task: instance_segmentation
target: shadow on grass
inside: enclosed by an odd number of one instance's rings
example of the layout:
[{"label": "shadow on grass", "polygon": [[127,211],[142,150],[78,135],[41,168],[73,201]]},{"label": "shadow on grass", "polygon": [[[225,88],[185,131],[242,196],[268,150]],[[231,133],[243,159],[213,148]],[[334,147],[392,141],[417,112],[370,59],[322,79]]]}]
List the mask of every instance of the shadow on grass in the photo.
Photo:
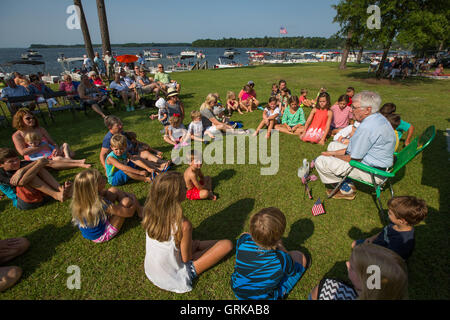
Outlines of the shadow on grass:
[{"label": "shadow on grass", "polygon": [[393,80],[384,78],[377,79],[374,73],[368,73],[366,69],[365,71],[359,71],[351,72],[345,75],[346,77],[361,80],[370,84],[383,85],[393,85],[410,86],[424,84],[431,84],[436,81],[430,78],[420,77],[409,77],[404,79],[398,78]]},{"label": "shadow on grass", "polygon": [[227,170],[222,170],[219,174],[212,178],[212,184],[214,188],[218,186],[222,180],[230,180],[236,173],[237,172],[233,169],[225,169]]},{"label": "shadow on grass", "polygon": [[291,225],[290,231],[288,237],[283,239],[283,243],[288,251],[298,250],[307,256],[308,259],[310,259],[311,255],[308,249],[303,246],[306,240],[312,236],[314,232],[314,224],[311,219],[305,219],[301,219]]},{"label": "shadow on grass", "polygon": [[204,220],[199,226],[194,229],[192,238],[202,240],[228,239],[233,242],[243,232],[244,224],[248,216],[253,210],[255,203],[255,199],[246,198],[239,200],[217,213]]},{"label": "shadow on grass", "polygon": [[25,236],[24,237],[30,241],[30,249],[21,256],[15,259],[14,265],[19,265],[24,271],[22,280],[26,279],[31,275],[44,263],[51,260],[54,255],[56,255],[56,248],[61,244],[70,240],[77,232],[76,228],[69,222],[65,225],[61,227],[57,227],[54,225],[49,224]]}]

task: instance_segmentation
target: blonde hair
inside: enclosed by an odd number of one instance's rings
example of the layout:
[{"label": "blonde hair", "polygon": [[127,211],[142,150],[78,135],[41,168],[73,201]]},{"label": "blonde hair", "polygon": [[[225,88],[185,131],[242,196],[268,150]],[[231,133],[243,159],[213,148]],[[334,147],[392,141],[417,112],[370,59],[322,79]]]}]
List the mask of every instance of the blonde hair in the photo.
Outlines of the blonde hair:
[{"label": "blonde hair", "polygon": [[[351,266],[359,278],[361,285],[361,292],[358,299],[365,300],[396,300],[407,299],[408,293],[408,280],[407,267],[405,262],[398,254],[391,250],[381,246],[370,243],[364,243],[355,247],[352,252],[350,260]],[[380,271],[380,281],[381,289],[369,289],[367,283],[368,278],[373,274],[367,271],[369,266],[378,266]]]},{"label": "blonde hair", "polygon": [[111,147],[127,147],[127,140],[125,136],[121,134],[115,134],[111,137],[110,142]]},{"label": "blonde hair", "polygon": [[182,237],[182,230],[183,214],[181,202],[185,197],[184,177],[178,172],[167,172],[157,176],[154,180],[144,206],[142,225],[149,237],[161,242],[169,241],[173,234],[176,246],[179,247]]},{"label": "blonde hair", "polygon": [[236,96],[235,92],[231,91],[228,91],[227,94],[227,100],[228,100],[232,99],[233,95],[235,100]]},{"label": "blonde hair", "polygon": [[201,117],[201,115],[200,111],[196,110],[193,110],[190,115],[192,120],[196,118]]},{"label": "blonde hair", "polygon": [[205,109],[207,109],[212,110],[212,106],[208,105],[212,102],[217,103],[217,98],[214,94],[210,93],[211,94],[208,94],[206,98],[204,103],[201,105],[200,110],[201,111]]},{"label": "blonde hair", "polygon": [[100,197],[98,191],[98,184],[101,176],[98,170],[94,169],[87,169],[77,174],[74,181],[73,188],[73,195],[71,203],[72,221],[75,225],[78,225],[84,228],[97,226],[100,222],[106,220],[106,214],[103,208],[104,202]]},{"label": "blonde hair", "polygon": [[279,208],[272,207],[261,209],[258,213],[257,213],[252,216],[250,222],[250,233],[254,241],[259,245],[265,249],[276,249],[278,241],[280,240],[285,230],[286,224],[286,219],[284,215]]},{"label": "blonde hair", "polygon": [[35,141],[39,141],[39,143],[42,139],[42,135],[40,133],[36,132],[28,132],[24,135],[24,139],[28,144]]}]

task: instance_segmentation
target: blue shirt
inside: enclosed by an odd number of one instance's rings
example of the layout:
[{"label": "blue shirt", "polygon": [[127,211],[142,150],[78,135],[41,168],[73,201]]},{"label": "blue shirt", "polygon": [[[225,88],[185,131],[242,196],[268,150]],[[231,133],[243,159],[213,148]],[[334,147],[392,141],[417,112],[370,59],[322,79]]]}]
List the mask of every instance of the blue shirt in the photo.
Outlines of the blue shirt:
[{"label": "blue shirt", "polygon": [[233,292],[238,299],[278,299],[278,288],[282,280],[286,275],[291,276],[295,274],[295,265],[293,260],[288,253],[278,250],[267,250],[259,247],[252,239],[250,234],[244,234],[238,239],[236,249],[236,263],[234,271],[231,277],[231,284]]},{"label": "blue shirt", "polygon": [[[78,226],[80,230],[83,237],[89,240],[95,240],[97,239],[104,234],[106,226],[106,221],[104,220],[100,220],[97,226],[88,226],[84,228],[79,225]],[[111,203],[108,199],[104,199],[105,203],[103,205],[102,210],[106,211],[106,210]]]},{"label": "blue shirt", "polygon": [[394,224],[390,223],[387,227],[386,225],[383,230],[373,242],[373,243],[387,248],[395,252],[399,255],[405,260],[409,258],[415,246],[414,227],[412,230],[408,231],[399,232],[394,229]]},{"label": "blue shirt", "polygon": [[351,155],[351,159],[356,159],[367,165],[374,167],[387,168],[393,166],[393,155],[396,143],[396,135],[390,123],[384,116],[379,113],[374,113],[365,118],[361,123],[350,140],[346,153]]},{"label": "blue shirt", "polygon": [[408,131],[411,125],[409,123],[402,120],[400,120],[400,123],[396,130],[397,130],[398,134],[398,136],[399,140],[400,140],[403,134],[403,133]]},{"label": "blue shirt", "polygon": [[[105,148],[111,151],[110,146],[110,141],[113,135],[109,130],[108,132],[105,136],[102,143],[102,148]],[[127,152],[128,152],[133,155],[135,154],[131,152],[134,148],[134,146],[132,142],[127,138]]]},{"label": "blue shirt", "polygon": [[24,86],[18,85],[14,88],[8,87],[3,88],[1,94],[1,98],[8,97],[15,97],[26,96],[30,94]]}]

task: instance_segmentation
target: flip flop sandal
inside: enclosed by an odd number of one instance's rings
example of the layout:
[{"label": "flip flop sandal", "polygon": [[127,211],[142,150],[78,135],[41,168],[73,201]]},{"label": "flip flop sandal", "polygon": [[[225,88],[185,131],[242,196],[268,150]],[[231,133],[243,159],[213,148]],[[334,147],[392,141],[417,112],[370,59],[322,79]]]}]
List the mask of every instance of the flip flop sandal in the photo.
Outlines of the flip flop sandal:
[{"label": "flip flop sandal", "polygon": [[170,165],[166,165],[168,166],[164,169],[162,169],[164,170],[160,172],[163,173],[169,170],[171,167]]}]

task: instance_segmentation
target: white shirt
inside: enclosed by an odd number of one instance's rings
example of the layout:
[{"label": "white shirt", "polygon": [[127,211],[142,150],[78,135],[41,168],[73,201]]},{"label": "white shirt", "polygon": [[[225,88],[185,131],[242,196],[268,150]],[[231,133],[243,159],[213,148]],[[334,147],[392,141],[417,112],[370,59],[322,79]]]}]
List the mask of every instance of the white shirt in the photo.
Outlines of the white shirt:
[{"label": "white shirt", "polygon": [[266,113],[267,117],[270,117],[276,114],[278,114],[278,116],[274,119],[277,120],[279,119],[279,116],[280,112],[279,107],[277,107],[273,110],[270,109],[266,107],[264,110]]},{"label": "white shirt", "polygon": [[162,242],[152,239],[146,234],[146,254],[144,264],[145,274],[152,283],[162,289],[178,293],[183,293],[191,291],[192,287],[188,272],[187,265],[182,261],[180,249],[177,248],[173,237],[173,235],[169,241]]},{"label": "white shirt", "polygon": [[197,121],[197,122],[192,121],[189,125],[188,127],[188,131],[190,135],[194,135],[196,137],[202,137],[203,130],[203,126],[201,121]]},{"label": "white shirt", "polygon": [[87,68],[92,67],[92,62],[90,58],[85,58],[83,62],[83,63]]}]

